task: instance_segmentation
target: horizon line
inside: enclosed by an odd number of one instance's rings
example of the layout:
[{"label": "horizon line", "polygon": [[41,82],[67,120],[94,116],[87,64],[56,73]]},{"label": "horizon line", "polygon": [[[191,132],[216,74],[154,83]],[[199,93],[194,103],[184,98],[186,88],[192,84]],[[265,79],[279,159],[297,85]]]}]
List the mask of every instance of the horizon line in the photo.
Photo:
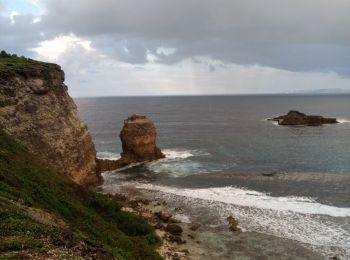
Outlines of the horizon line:
[{"label": "horizon line", "polygon": [[327,95],[331,96],[350,95],[350,91],[346,93],[249,93],[227,94],[169,94],[159,95],[155,94],[149,95],[113,95],[107,96],[103,95],[89,96],[73,96],[72,94],[72,98],[76,99],[83,98],[128,98],[149,97],[213,97],[234,96],[327,96]]}]

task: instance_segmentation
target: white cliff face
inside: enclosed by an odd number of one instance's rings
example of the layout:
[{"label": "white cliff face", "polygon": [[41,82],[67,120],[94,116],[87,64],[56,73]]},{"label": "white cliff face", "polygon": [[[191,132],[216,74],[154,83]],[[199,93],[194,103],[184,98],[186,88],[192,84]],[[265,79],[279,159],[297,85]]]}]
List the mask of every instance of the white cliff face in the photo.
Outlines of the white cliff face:
[{"label": "white cliff face", "polygon": [[89,185],[98,183],[102,180],[97,170],[96,157],[96,151],[87,127],[79,118],[76,105],[67,92],[67,88],[64,84],[64,73],[58,65],[52,64],[38,64],[12,70],[5,73],[0,73],[0,125],[1,129],[19,141],[24,144],[50,167],[68,176],[74,181],[80,184]]}]

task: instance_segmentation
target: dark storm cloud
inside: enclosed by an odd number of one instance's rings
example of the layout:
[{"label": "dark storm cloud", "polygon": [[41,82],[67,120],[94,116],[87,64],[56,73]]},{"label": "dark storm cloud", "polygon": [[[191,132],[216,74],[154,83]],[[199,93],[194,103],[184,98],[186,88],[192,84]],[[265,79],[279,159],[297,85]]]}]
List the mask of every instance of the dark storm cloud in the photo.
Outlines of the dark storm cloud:
[{"label": "dark storm cloud", "polygon": [[[146,1],[132,0],[105,0],[101,1],[91,0],[49,0],[42,2],[46,9],[41,22],[30,30],[37,36],[28,36],[31,42],[35,40],[40,31],[45,33],[46,37],[73,32],[80,37],[84,37],[92,41],[92,46],[111,56],[130,63],[145,63],[147,50],[156,55],[156,49],[160,46],[177,48],[173,55],[158,55],[158,62],[171,64],[196,56],[205,56],[231,63],[244,64],[256,64],[297,71],[317,70],[322,71],[335,71],[344,75],[350,75],[350,0],[264,0],[188,0],[184,1],[166,0],[150,0]],[[22,29],[18,28],[13,32],[20,33]]]}]

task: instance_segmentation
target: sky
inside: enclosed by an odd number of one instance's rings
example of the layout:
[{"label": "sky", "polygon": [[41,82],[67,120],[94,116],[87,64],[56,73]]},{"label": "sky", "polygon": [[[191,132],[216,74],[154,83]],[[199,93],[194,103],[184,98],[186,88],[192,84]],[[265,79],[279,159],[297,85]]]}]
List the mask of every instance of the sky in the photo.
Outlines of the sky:
[{"label": "sky", "polygon": [[153,95],[191,95],[236,94],[291,93],[321,89],[341,89],[350,91],[350,0],[161,0],[0,0],[0,49],[37,59],[59,64],[65,72],[70,94],[75,97]]}]

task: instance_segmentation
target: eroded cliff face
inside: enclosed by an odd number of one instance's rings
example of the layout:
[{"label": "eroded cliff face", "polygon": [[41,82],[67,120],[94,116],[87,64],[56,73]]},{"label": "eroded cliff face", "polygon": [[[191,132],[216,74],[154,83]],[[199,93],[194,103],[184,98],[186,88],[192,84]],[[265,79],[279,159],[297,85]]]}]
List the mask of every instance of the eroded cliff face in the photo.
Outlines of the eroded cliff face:
[{"label": "eroded cliff face", "polygon": [[100,183],[101,178],[98,172],[96,160],[96,151],[87,127],[79,118],[76,105],[72,99],[68,94],[66,85],[64,83],[64,73],[58,65],[52,64],[36,64],[0,73],[0,125],[1,129],[25,145],[35,154],[47,163],[47,166],[67,175],[74,181],[80,184],[88,185]]}]

